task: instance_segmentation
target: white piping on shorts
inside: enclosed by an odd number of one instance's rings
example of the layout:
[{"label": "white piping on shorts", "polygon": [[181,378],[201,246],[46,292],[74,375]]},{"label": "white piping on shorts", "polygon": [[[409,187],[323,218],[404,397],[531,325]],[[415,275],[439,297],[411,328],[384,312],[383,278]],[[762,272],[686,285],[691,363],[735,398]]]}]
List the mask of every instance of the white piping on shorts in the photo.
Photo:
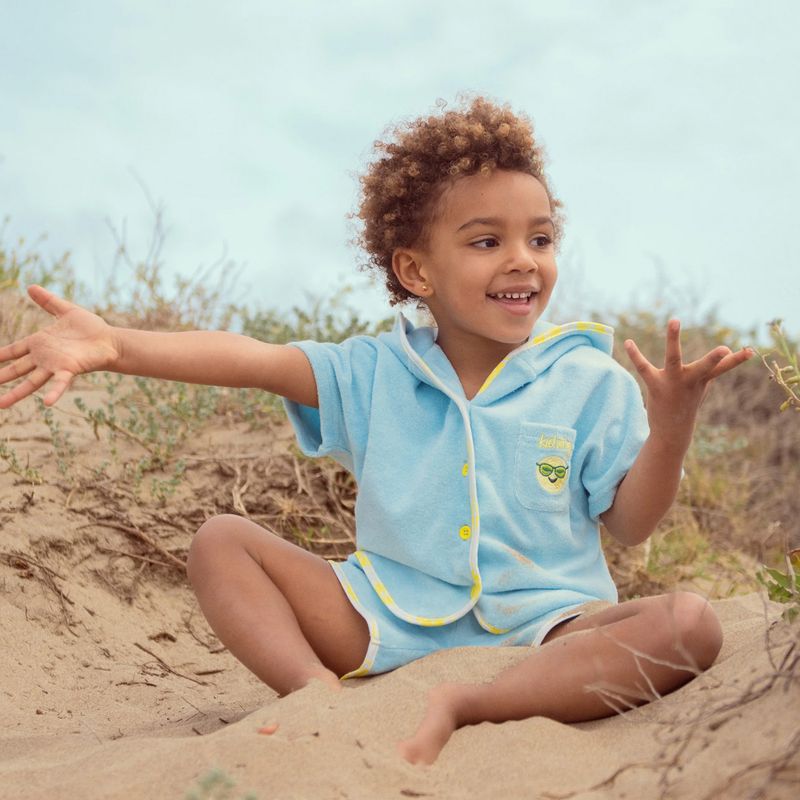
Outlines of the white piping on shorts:
[{"label": "white piping on shorts", "polygon": [[380,644],[380,635],[377,620],[364,607],[360,602],[356,593],[346,576],[337,563],[329,562],[334,572],[349,600],[358,613],[365,619],[369,629],[370,641],[364,659],[359,667],[342,676],[341,680],[369,675],[377,656]]}]

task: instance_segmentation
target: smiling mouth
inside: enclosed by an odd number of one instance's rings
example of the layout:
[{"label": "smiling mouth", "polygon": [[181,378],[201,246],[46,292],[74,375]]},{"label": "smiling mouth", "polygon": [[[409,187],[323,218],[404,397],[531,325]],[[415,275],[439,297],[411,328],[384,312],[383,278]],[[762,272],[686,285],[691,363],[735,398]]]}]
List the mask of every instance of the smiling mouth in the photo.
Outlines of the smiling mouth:
[{"label": "smiling mouth", "polygon": [[503,292],[491,294],[487,294],[488,298],[510,309],[516,307],[521,311],[528,308],[532,305],[532,301],[538,293],[533,291],[525,292]]},{"label": "smiling mouth", "polygon": [[514,301],[527,302],[535,292],[530,291],[528,292],[504,292],[493,294],[489,294],[488,296],[493,299],[498,299],[506,301]]}]

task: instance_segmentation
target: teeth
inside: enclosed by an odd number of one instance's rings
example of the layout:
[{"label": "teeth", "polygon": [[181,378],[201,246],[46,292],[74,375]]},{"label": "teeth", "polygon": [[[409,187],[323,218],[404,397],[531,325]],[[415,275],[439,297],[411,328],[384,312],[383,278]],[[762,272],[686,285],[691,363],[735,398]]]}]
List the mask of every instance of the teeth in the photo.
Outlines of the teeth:
[{"label": "teeth", "polygon": [[522,293],[518,293],[498,293],[492,296],[496,297],[499,299],[517,299],[524,298],[526,299],[530,297],[532,293],[530,292]]}]

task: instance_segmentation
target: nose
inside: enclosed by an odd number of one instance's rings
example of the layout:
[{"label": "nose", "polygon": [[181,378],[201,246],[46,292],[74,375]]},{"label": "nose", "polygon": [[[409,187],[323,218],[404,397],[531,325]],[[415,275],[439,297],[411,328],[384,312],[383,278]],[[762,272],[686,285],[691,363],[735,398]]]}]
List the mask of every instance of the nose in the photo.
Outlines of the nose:
[{"label": "nose", "polygon": [[534,272],[538,270],[538,264],[536,260],[536,254],[532,251],[529,242],[524,242],[511,245],[509,250],[506,268],[506,272]]}]

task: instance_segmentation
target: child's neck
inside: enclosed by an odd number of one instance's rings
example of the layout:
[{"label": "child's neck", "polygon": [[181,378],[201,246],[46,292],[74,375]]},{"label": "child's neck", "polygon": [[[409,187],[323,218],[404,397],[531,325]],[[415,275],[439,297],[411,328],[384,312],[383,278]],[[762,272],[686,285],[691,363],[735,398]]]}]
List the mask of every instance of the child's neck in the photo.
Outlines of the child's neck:
[{"label": "child's neck", "polygon": [[446,355],[459,379],[467,399],[471,400],[477,393],[493,369],[511,352],[523,342],[509,344],[490,340],[475,336],[460,336],[446,335],[440,329],[436,342]]}]

